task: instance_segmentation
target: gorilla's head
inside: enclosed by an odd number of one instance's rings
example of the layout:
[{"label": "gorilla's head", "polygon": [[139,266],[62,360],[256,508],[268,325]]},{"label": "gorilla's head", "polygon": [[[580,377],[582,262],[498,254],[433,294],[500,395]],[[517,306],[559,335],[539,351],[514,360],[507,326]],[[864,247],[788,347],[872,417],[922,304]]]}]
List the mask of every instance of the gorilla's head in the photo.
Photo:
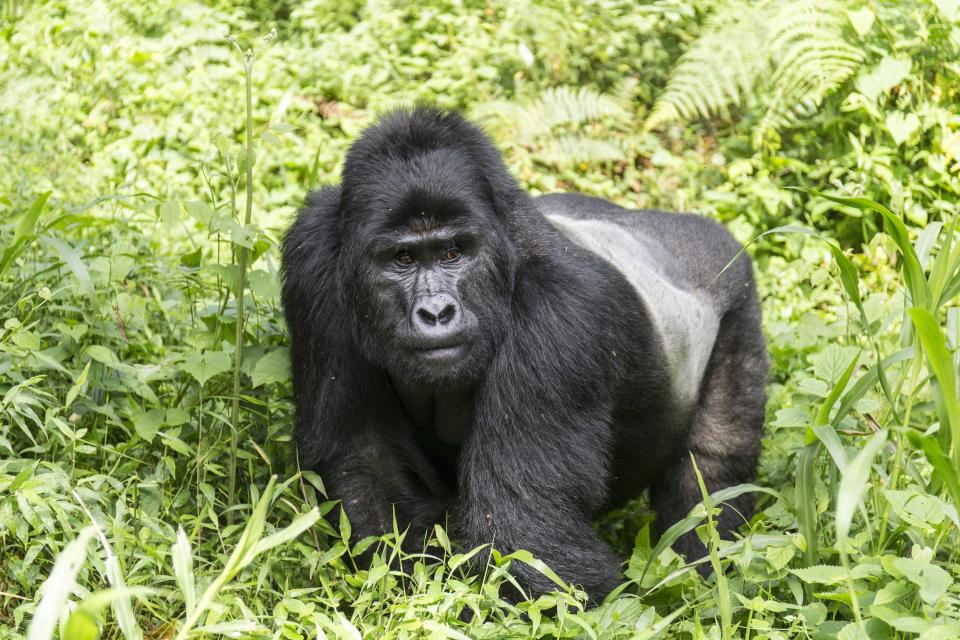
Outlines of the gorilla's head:
[{"label": "gorilla's head", "polygon": [[420,107],[410,111],[388,115],[367,131],[350,148],[343,172],[340,229],[341,244],[340,265],[348,311],[351,315],[356,338],[365,356],[395,375],[420,382],[441,383],[469,381],[485,368],[509,323],[517,252],[510,230],[510,216],[526,196],[508,174],[499,155],[484,134],[458,116]]}]

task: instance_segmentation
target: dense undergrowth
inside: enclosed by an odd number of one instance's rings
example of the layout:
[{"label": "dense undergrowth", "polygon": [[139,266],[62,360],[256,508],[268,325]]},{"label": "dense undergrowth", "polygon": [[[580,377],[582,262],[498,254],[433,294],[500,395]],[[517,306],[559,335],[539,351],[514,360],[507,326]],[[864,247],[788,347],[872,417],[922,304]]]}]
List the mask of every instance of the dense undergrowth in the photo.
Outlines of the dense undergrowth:
[{"label": "dense undergrowth", "polygon": [[[955,228],[960,180],[960,5],[952,0],[893,2],[563,2],[208,1],[6,0],[0,11],[0,637],[52,638],[321,637],[845,638],[960,637],[959,422],[955,349],[960,341],[960,239]],[[524,552],[495,559],[482,577],[459,571],[466,559],[440,530],[409,575],[388,568],[399,533],[363,543],[381,549],[371,569],[357,570],[348,530],[315,473],[299,473],[293,447],[285,333],[277,298],[277,240],[308,187],[335,181],[348,143],[380,110],[420,100],[467,111],[494,135],[513,171],[533,193],[573,189],[633,206],[697,211],[726,222],[756,258],[773,372],[764,453],[756,486],[760,508],[735,541],[710,541],[718,577],[703,580],[650,533],[651,514],[642,500],[597,522],[602,535],[627,558],[624,588],[601,607],[586,610],[575,588],[514,606],[497,597],[512,562],[539,563]],[[704,523],[705,507],[683,524]]]}]

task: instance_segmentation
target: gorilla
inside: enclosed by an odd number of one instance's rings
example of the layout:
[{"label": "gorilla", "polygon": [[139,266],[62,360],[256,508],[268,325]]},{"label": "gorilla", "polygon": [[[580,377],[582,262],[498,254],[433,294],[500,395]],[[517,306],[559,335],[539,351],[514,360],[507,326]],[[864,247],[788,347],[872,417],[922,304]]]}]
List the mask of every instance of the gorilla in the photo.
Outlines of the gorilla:
[{"label": "gorilla", "polygon": [[[566,193],[532,198],[517,184],[486,134],[457,114],[423,106],[389,113],[355,140],[347,155],[340,184],[311,192],[283,241],[283,305],[290,335],[298,453],[302,467],[320,472],[331,496],[341,500],[356,539],[392,530],[394,518],[421,550],[424,532],[442,522],[464,549],[489,543],[503,553],[525,548],[598,603],[620,582],[620,558],[597,537],[592,518],[648,490],[661,533],[703,499],[690,458],[692,454],[710,492],[753,479],[765,405],[766,356],[751,261],[731,235],[714,221],[688,214],[628,210],[596,198]],[[753,512],[750,498],[743,495],[724,506],[717,524],[726,537]],[[514,567],[516,578],[532,597],[550,590],[554,583],[528,566]],[[690,561],[705,554],[701,541],[691,532],[674,545]]]}]

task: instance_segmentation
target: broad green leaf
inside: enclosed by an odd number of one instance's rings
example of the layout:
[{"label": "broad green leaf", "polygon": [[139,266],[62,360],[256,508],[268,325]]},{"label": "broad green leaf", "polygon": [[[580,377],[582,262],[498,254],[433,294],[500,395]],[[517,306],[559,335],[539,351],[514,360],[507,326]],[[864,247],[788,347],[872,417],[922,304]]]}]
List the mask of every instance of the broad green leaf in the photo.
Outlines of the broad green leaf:
[{"label": "broad green leaf", "polygon": [[94,617],[90,613],[83,609],[78,609],[70,615],[64,628],[62,640],[96,640],[99,635],[99,627]]},{"label": "broad green leaf", "polygon": [[892,490],[883,490],[883,495],[887,499],[895,513],[906,522],[916,527],[927,528],[939,525],[946,517],[945,504],[934,496],[914,491]]},{"label": "broad green leaf", "polygon": [[830,341],[821,352],[811,357],[815,375],[831,384],[836,384],[850,366],[852,361],[856,361],[857,350],[844,348]]},{"label": "broad green leaf", "polygon": [[481,545],[474,548],[466,553],[462,553],[451,556],[447,563],[447,564],[451,572],[457,569],[457,568],[473,559],[480,552],[488,548],[488,545]]},{"label": "broad green leaf", "polygon": [[40,238],[41,243],[58,255],[74,275],[79,285],[80,291],[86,295],[95,306],[97,301],[96,291],[93,284],[88,270],[79,253],[65,241],[60,239],[45,236]]},{"label": "broad green leaf", "polygon": [[778,570],[783,569],[790,561],[794,556],[797,550],[795,545],[791,544],[776,546],[771,546],[766,549],[765,556],[767,562],[773,569]]},{"label": "broad green leaf", "polygon": [[259,359],[254,368],[252,378],[252,384],[255,388],[265,384],[280,382],[284,382],[289,380],[290,363],[288,349],[285,347],[280,347],[271,351]]},{"label": "broad green leaf", "polygon": [[955,640],[960,637],[960,623],[949,623],[945,624],[940,624],[932,625],[917,638],[917,640]]},{"label": "broad green leaf", "polygon": [[909,139],[920,127],[920,121],[918,116],[914,113],[903,114],[899,112],[891,112],[886,116],[885,123],[887,129],[897,145],[901,145]]},{"label": "broad green leaf", "polygon": [[339,519],[339,524],[341,539],[345,545],[349,546],[350,537],[352,532],[350,523],[342,504]]},{"label": "broad green leaf", "polygon": [[139,437],[147,442],[151,442],[161,427],[164,423],[164,411],[160,409],[151,409],[147,411],[135,413],[132,417],[135,431]]},{"label": "broad green leaf", "polygon": [[437,540],[448,556],[451,552],[451,546],[447,535],[444,529],[439,523],[434,526],[434,533]]},{"label": "broad green leaf", "polygon": [[180,264],[189,268],[197,268],[201,265],[202,259],[202,247],[198,247],[191,251],[183,254],[181,254],[180,260]]},{"label": "broad green leaf", "polygon": [[875,100],[881,95],[886,93],[905,79],[909,74],[912,67],[912,61],[908,58],[898,58],[887,55],[881,60],[876,67],[861,73],[856,81],[856,88],[871,100]]},{"label": "broad green leaf", "polygon": [[889,558],[889,564],[897,571],[919,587],[919,595],[927,604],[933,604],[942,597],[953,582],[952,578],[947,571],[928,560],[909,557]]},{"label": "broad green leaf", "polygon": [[180,366],[203,386],[208,381],[215,376],[230,370],[233,364],[229,354],[218,351],[205,351],[195,350],[188,353]]},{"label": "broad green leaf", "polygon": [[846,13],[851,24],[858,35],[862,37],[868,33],[871,29],[875,19],[875,15],[871,9],[867,7],[862,7],[856,10],[847,10]]},{"label": "broad green leaf", "polygon": [[816,565],[798,569],[788,570],[806,583],[812,583],[832,585],[841,583],[846,579],[846,575],[842,566],[830,565]]}]

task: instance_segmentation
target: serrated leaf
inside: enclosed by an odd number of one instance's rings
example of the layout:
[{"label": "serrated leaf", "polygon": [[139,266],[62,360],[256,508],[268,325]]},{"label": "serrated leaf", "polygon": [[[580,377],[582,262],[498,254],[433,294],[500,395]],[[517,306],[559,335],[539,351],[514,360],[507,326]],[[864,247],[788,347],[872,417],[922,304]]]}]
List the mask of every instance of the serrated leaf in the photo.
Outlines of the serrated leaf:
[{"label": "serrated leaf", "polygon": [[259,359],[254,368],[252,378],[252,386],[255,388],[264,384],[282,382],[289,380],[290,365],[289,352],[286,347],[281,347],[271,351]]},{"label": "serrated leaf", "polygon": [[168,426],[178,426],[186,423],[189,421],[190,415],[187,411],[177,408],[169,408],[165,410],[164,419],[164,424]]},{"label": "serrated leaf", "polygon": [[202,351],[196,350],[188,353],[180,366],[203,386],[212,378],[231,369],[232,361],[228,354],[220,351]]},{"label": "serrated leaf", "polygon": [[820,378],[830,383],[836,382],[843,374],[855,353],[855,350],[842,347],[834,343],[829,343],[821,352],[811,357],[814,367],[814,373]]},{"label": "serrated leaf", "polygon": [[790,569],[789,571],[805,583],[814,583],[831,585],[842,583],[845,579],[845,573],[843,567],[834,565],[824,565],[823,564],[797,569]]},{"label": "serrated leaf", "polygon": [[891,490],[884,490],[883,494],[899,518],[916,527],[927,528],[939,525],[946,517],[945,506],[943,502],[934,496],[913,491]]},{"label": "serrated leaf", "polygon": [[139,437],[147,442],[151,442],[164,422],[164,411],[160,409],[152,409],[147,411],[135,413],[132,417],[135,431]]},{"label": "serrated leaf", "polygon": [[811,422],[811,418],[805,409],[798,407],[790,407],[777,410],[775,419],[770,426],[781,428],[792,428],[808,426]]},{"label": "serrated leaf", "polygon": [[778,570],[783,569],[790,561],[794,556],[796,552],[796,546],[791,544],[780,546],[771,546],[766,549],[765,556],[767,562],[773,569]]},{"label": "serrated leaf", "polygon": [[918,586],[920,596],[927,604],[933,604],[943,596],[953,581],[949,573],[942,568],[928,561],[924,561],[913,558],[906,558],[902,557],[892,559],[892,565],[906,578]]}]

